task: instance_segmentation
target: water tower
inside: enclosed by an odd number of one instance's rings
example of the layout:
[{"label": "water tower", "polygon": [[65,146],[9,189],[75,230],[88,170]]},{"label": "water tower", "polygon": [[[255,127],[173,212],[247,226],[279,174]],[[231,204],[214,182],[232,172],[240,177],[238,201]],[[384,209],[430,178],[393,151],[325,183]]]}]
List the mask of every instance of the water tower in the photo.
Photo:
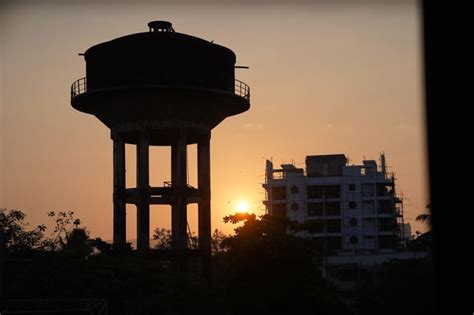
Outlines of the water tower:
[{"label": "water tower", "polygon": [[[244,112],[250,108],[250,90],[246,84],[235,79],[236,55],[229,49],[209,41],[174,31],[171,23],[164,21],[148,22],[149,31],[120,37],[91,47],[83,54],[86,62],[86,77],[75,81],[71,88],[71,104],[75,109],[95,116],[110,129],[113,142],[113,244],[116,249],[126,245],[126,203],[135,204],[137,208],[137,250],[144,253],[149,249],[150,231],[150,205],[172,205],[172,248],[177,251],[187,251],[187,204],[198,203],[198,236],[200,252],[209,255],[211,235],[210,198],[210,146],[211,130],[227,117]],[[160,187],[151,187],[149,183],[149,146],[171,146],[171,180]],[[127,188],[125,178],[125,144],[137,145],[137,183],[135,188]],[[197,144],[198,187],[191,187],[187,182],[187,146],[191,144]]]}]

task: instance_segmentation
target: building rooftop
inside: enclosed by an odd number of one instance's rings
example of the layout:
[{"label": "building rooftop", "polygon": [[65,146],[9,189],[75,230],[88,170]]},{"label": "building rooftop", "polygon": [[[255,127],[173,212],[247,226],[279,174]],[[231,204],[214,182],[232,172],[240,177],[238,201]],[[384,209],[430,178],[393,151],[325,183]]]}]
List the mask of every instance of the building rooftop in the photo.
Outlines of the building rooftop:
[{"label": "building rooftop", "polygon": [[338,176],[342,176],[344,166],[347,164],[347,157],[343,154],[333,154],[329,155],[315,155],[306,157],[306,171],[308,177],[317,177]]}]

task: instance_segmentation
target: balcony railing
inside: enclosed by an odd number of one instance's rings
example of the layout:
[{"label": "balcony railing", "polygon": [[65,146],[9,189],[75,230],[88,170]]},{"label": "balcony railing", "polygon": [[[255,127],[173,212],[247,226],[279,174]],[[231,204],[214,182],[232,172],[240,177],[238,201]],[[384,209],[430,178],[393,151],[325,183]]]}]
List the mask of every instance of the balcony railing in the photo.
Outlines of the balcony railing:
[{"label": "balcony railing", "polygon": [[71,86],[71,99],[72,99],[77,96],[86,92],[87,92],[87,77],[86,77],[76,80]]},{"label": "balcony railing", "polygon": [[[84,93],[87,92],[87,77],[85,77],[75,81],[71,86],[71,99],[75,98],[75,97]],[[235,79],[234,92],[234,94],[244,98],[249,101],[250,101],[250,87],[245,83],[239,80]]]},{"label": "balcony railing", "polygon": [[250,101],[250,87],[245,83],[239,80],[235,79],[234,94],[235,94],[244,98]]}]

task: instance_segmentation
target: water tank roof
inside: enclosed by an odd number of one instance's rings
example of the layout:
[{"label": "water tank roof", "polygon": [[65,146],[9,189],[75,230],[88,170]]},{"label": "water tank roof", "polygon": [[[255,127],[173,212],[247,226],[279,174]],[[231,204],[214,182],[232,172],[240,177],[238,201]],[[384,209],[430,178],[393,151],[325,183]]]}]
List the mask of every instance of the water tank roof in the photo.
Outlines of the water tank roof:
[{"label": "water tank roof", "polygon": [[88,56],[97,52],[128,46],[128,47],[135,46],[139,43],[147,42],[166,46],[170,45],[176,48],[180,47],[183,49],[190,49],[188,45],[196,46],[205,47],[214,51],[223,53],[231,56],[235,63],[236,57],[235,53],[230,49],[207,40],[186,34],[176,32],[172,27],[172,23],[167,21],[152,21],[148,23],[150,31],[146,32],[136,33],[123,36],[104,42],[95,45],[87,49],[84,54],[86,61]]}]

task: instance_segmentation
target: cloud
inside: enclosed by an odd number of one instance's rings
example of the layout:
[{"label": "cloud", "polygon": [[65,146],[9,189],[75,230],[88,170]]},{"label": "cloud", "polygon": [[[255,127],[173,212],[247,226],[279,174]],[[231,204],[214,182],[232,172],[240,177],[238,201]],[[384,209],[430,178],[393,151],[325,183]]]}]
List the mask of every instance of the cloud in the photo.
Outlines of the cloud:
[{"label": "cloud", "polygon": [[247,123],[242,125],[242,129],[246,131],[257,131],[262,130],[264,129],[264,125],[260,123]]}]

